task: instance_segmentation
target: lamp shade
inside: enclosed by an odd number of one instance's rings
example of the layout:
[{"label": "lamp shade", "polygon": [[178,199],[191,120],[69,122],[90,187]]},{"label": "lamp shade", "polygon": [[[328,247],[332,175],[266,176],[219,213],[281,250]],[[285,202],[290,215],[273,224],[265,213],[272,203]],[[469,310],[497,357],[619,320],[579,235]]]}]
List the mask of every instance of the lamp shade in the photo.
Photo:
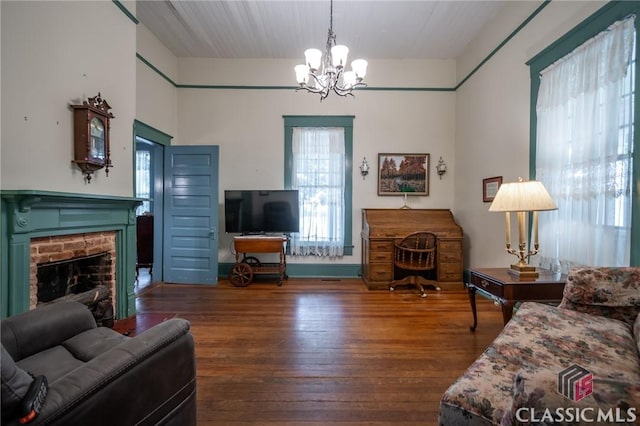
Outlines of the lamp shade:
[{"label": "lamp shade", "polygon": [[344,67],[346,64],[349,50],[347,46],[343,45],[336,45],[331,48],[332,64],[334,67],[339,68]]},{"label": "lamp shade", "polygon": [[312,48],[308,49],[304,52],[305,54],[306,63],[309,67],[312,72],[314,72],[320,68],[321,61],[322,57],[322,52],[318,49]]},{"label": "lamp shade", "polygon": [[556,210],[557,206],[541,182],[537,181],[522,181],[518,182],[506,183],[500,186],[488,211],[497,212],[539,211]]},{"label": "lamp shade", "polygon": [[356,76],[355,72],[351,71],[347,71],[343,73],[343,82],[345,87],[349,88],[353,87],[356,83]]},{"label": "lamp shade", "polygon": [[357,59],[353,61],[352,61],[351,65],[352,69],[355,73],[357,78],[362,79],[366,76],[366,73],[368,64],[366,60],[362,59]]},{"label": "lamp shade", "polygon": [[299,84],[307,84],[309,79],[309,69],[308,65],[301,64],[303,65],[298,65],[294,68],[296,75],[296,79]]}]

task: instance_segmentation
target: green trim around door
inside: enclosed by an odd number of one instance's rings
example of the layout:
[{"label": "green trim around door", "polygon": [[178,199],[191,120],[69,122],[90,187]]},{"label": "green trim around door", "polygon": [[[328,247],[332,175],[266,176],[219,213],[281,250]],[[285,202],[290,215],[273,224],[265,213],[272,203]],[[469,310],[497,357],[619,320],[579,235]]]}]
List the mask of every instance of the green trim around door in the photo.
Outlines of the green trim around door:
[{"label": "green trim around door", "polygon": [[153,142],[166,146],[171,145],[172,138],[174,137],[138,120],[134,120],[134,146],[135,144],[135,137],[140,137]]},{"label": "green trim around door", "polygon": [[291,188],[292,154],[292,135],[294,127],[343,127],[345,132],[345,155],[346,159],[345,172],[345,222],[344,226],[345,232],[344,255],[349,256],[353,254],[352,226],[353,166],[353,121],[355,117],[350,115],[338,116],[310,116],[288,115],[284,117],[285,142],[284,140],[285,171],[284,182],[285,188]]},{"label": "green trim around door", "polygon": [[[529,169],[530,179],[535,179],[537,124],[536,106],[540,84],[540,72],[610,26],[615,22],[635,14],[636,38],[635,42],[636,52],[636,63],[640,55],[640,20],[637,16],[640,12],[640,1],[611,1],[564,35],[529,61],[531,82],[530,109],[530,160]],[[635,77],[636,87],[634,103],[634,142],[633,163],[632,208],[630,266],[640,266],[640,97],[638,93],[637,86],[640,81],[640,67],[635,65]]]}]

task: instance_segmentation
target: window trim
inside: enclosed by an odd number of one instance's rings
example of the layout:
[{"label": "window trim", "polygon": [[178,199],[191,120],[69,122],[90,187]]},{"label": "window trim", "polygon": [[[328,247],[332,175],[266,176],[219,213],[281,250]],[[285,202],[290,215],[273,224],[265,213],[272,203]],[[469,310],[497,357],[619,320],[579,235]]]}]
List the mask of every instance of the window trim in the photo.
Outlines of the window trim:
[{"label": "window trim", "polygon": [[[611,1],[542,51],[526,63],[530,68],[531,91],[530,96],[530,134],[529,171],[530,179],[535,179],[537,124],[536,106],[540,84],[540,72],[575,49],[594,36],[607,29],[610,25],[631,15],[636,14],[635,26],[636,30],[636,58],[640,58],[640,4],[636,2]],[[634,183],[632,197],[631,238],[630,266],[640,266],[640,185]],[[640,67],[636,63],[635,72],[634,117],[634,149],[632,161],[633,167],[633,182],[640,183],[640,97],[639,93],[640,75]]]},{"label": "window trim", "polygon": [[347,256],[353,255],[352,222],[352,205],[353,185],[352,181],[353,169],[353,121],[356,116],[316,116],[284,115],[284,158],[285,162],[284,166],[284,185],[285,189],[291,189],[292,167],[293,162],[292,149],[292,136],[294,127],[340,127],[344,128],[345,148],[345,192],[344,196],[345,210],[345,219],[344,228],[345,232],[344,241],[344,255]]}]

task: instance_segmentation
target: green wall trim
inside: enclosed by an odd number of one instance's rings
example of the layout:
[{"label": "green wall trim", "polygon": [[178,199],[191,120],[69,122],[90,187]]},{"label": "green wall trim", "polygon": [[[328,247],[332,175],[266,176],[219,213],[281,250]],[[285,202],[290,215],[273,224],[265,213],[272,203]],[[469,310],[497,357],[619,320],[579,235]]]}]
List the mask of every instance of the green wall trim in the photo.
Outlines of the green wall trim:
[{"label": "green wall trim", "polygon": [[207,85],[185,84],[176,84],[176,88],[199,89],[229,90],[295,90],[298,86],[264,86],[242,85]]},{"label": "green wall trim", "polygon": [[[527,62],[530,67],[531,84],[530,101],[530,126],[529,171],[530,179],[536,179],[536,166],[537,116],[536,109],[538,94],[540,86],[540,72],[578,47],[588,40],[605,30],[612,24],[633,14],[637,16],[640,12],[640,1],[611,1],[605,5]],[[632,190],[631,246],[630,261],[630,266],[640,266],[640,103],[640,97],[636,89],[634,96],[634,140]],[[636,30],[635,51],[636,61],[640,58],[640,19],[635,19]],[[636,88],[640,78],[640,68],[636,64],[635,69]]]},{"label": "green wall trim", "polygon": [[139,22],[137,18],[128,10],[124,4],[123,4],[118,0],[112,0],[115,5],[133,22],[137,25]]},{"label": "green wall trim", "polygon": [[136,57],[146,65],[158,74],[173,86],[178,87],[176,83],[169,77],[151,63],[141,55],[138,53],[136,53]]},{"label": "green wall trim", "polygon": [[[292,278],[317,278],[321,279],[328,278],[361,278],[360,268],[360,264],[314,264],[310,263],[300,264],[294,264],[288,263],[286,269],[287,275]],[[219,263],[219,278],[226,278],[234,263]]]},{"label": "green wall trim", "polygon": [[[184,84],[176,84],[176,88],[203,89],[230,90],[295,90],[299,88],[299,86],[265,86],[243,85],[206,85]],[[448,92],[453,92],[457,89],[454,87],[432,88],[434,87],[371,87],[361,87],[354,90],[355,95],[359,91],[409,91]]]},{"label": "green wall trim", "polygon": [[[467,81],[517,34],[531,22],[552,0],[544,0],[542,4],[533,12],[472,70],[472,71],[453,87],[376,87],[368,86],[355,89],[354,92],[361,91],[398,91],[421,92],[455,92]],[[208,85],[186,84],[177,84],[138,53],[135,55],[149,67],[160,75],[172,85],[177,88],[200,89],[227,90],[295,90],[300,86],[289,86],[235,85]]]},{"label": "green wall trim", "polygon": [[166,146],[171,145],[172,138],[174,137],[145,123],[136,119],[134,122],[134,136],[138,136],[147,140]]},{"label": "green wall trim", "polygon": [[544,2],[530,15],[511,33],[483,60],[464,78],[459,82],[455,88],[456,91],[458,89],[469,79],[486,63],[500,50],[517,34],[537,16],[544,8],[550,4],[551,0],[544,0]]},{"label": "green wall trim", "polygon": [[285,127],[353,127],[353,121],[356,117],[353,115],[342,115],[338,116],[334,115],[310,116],[298,115],[283,115],[285,122]]},{"label": "green wall trim", "polygon": [[0,317],[4,318],[29,310],[30,254],[30,239],[37,237],[108,231],[116,231],[116,318],[123,318],[135,314],[135,260],[136,256],[135,243],[135,209],[142,201],[135,198],[85,194],[75,194],[33,190],[0,190],[0,202],[2,231],[0,237],[0,248],[2,246],[0,294],[3,298],[0,302]]}]

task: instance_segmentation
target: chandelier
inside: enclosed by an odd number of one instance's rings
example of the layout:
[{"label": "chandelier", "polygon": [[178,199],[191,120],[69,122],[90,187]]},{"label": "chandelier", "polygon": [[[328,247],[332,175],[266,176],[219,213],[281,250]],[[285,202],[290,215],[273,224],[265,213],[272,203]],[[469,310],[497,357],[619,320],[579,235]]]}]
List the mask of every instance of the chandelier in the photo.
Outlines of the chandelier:
[{"label": "chandelier", "polygon": [[319,49],[312,48],[305,51],[305,64],[295,66],[296,78],[299,86],[296,90],[304,89],[312,93],[318,93],[323,101],[332,91],[341,96],[353,95],[352,90],[357,87],[367,86],[363,81],[365,76],[368,63],[363,59],[357,59],[351,62],[352,71],[344,71],[349,49],[343,45],[336,45],[336,37],[333,31],[333,0],[331,0],[330,13],[330,22],[324,56]]}]

